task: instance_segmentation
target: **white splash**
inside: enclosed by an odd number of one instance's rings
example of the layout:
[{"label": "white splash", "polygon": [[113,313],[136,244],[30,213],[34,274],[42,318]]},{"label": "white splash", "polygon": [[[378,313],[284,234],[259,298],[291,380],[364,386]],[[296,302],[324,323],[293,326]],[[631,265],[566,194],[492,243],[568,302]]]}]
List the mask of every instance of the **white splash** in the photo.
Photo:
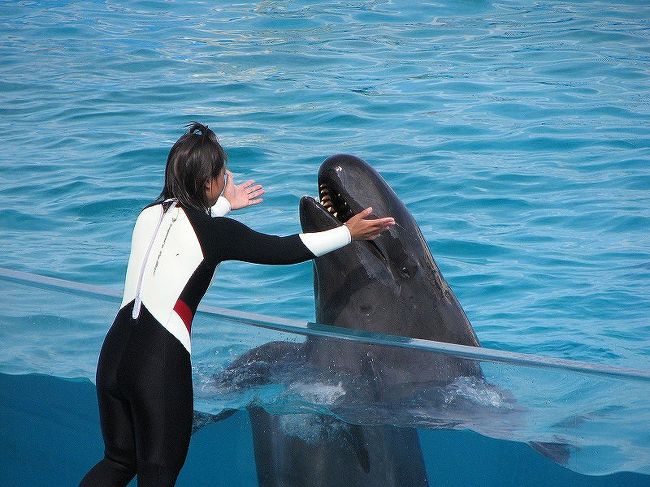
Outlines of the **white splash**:
[{"label": "white splash", "polygon": [[298,394],[305,400],[312,403],[323,405],[329,405],[333,404],[346,393],[341,382],[337,384],[315,383],[308,383],[299,382],[292,384],[289,388],[289,392]]}]

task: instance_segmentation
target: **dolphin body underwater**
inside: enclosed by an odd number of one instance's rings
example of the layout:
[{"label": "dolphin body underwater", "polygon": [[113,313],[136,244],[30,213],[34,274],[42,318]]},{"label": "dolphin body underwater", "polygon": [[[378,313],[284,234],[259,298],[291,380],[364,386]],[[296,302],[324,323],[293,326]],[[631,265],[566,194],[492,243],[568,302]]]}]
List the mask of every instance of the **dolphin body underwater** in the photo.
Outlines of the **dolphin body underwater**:
[{"label": "dolphin body underwater", "polygon": [[[321,164],[318,176],[320,202],[306,196],[300,200],[300,219],[304,233],[325,230],[340,225],[364,208],[372,206],[374,216],[394,216],[396,224],[372,241],[357,241],[313,260],[316,322],[358,330],[480,347],[478,339],[460,304],[438,268],[415,220],[392,189],[372,167],[357,157],[342,154],[330,157]],[[388,424],[358,425],[345,422],[330,414],[270,414],[260,406],[249,406],[259,484],[263,487],[408,486],[416,487],[429,485],[417,431],[413,428],[392,426]],[[293,364],[294,370],[307,368],[364,379],[366,387],[354,391],[370,403],[396,404],[427,387],[443,387],[464,376],[484,380],[480,367],[475,361],[415,350],[309,336],[304,343],[272,342],[247,352],[230,365],[220,379],[224,383],[237,382],[237,377],[246,376],[244,386],[272,382],[270,370],[261,370],[258,364]],[[546,445],[533,446],[544,453]]]}]

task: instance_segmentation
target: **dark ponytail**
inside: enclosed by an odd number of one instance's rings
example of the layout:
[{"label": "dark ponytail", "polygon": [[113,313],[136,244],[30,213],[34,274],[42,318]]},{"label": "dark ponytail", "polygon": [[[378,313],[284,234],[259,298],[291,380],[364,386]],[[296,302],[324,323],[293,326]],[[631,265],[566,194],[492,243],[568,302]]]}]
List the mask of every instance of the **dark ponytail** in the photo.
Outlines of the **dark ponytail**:
[{"label": "dark ponytail", "polygon": [[209,204],[205,197],[205,185],[209,180],[218,176],[225,164],[227,157],[214,132],[204,125],[194,121],[187,125],[188,131],[178,139],[171,149],[167,159],[164,187],[156,203],[172,198],[176,198],[181,206],[206,211]]}]

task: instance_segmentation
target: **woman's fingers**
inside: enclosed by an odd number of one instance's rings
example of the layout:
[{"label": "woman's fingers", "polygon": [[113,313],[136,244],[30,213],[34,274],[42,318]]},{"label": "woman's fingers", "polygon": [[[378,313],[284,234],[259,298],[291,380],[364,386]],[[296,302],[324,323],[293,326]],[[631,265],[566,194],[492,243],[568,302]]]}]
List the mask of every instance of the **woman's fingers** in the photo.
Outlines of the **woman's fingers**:
[{"label": "woman's fingers", "polygon": [[359,219],[363,219],[367,216],[369,216],[372,212],[372,207],[369,207],[363,210],[358,214],[359,218]]},{"label": "woman's fingers", "polygon": [[246,188],[247,194],[251,197],[255,197],[265,193],[264,189],[261,185],[257,185],[255,186]]},{"label": "woman's fingers", "polygon": [[370,207],[363,210],[356,215],[350,218],[346,224],[347,225],[353,240],[375,239],[383,231],[396,223],[392,217],[388,217],[373,219],[365,219],[364,217],[369,216],[372,212],[372,208]]},{"label": "woman's fingers", "polygon": [[226,180],[225,187],[229,188],[233,188],[234,186],[234,178],[233,173],[229,170],[227,168],[225,172],[227,177]]},{"label": "woman's fingers", "polygon": [[264,192],[263,186],[259,184],[255,185],[253,180],[248,180],[237,187],[244,191],[249,195],[251,195],[255,193],[258,194],[263,194]]},{"label": "woman's fingers", "polygon": [[392,217],[386,217],[388,218],[384,218],[373,220],[365,220],[367,221],[372,222],[372,227],[381,230],[388,228],[396,223]]},{"label": "woman's fingers", "polygon": [[352,223],[355,224],[359,222],[365,218],[365,217],[370,215],[372,211],[372,206],[361,211],[355,215],[351,217],[348,221],[348,223]]},{"label": "woman's fingers", "polygon": [[369,220],[364,220],[364,222],[368,222],[368,236],[373,239],[377,237],[382,232],[389,228],[396,222],[391,218],[381,218],[383,219]]}]

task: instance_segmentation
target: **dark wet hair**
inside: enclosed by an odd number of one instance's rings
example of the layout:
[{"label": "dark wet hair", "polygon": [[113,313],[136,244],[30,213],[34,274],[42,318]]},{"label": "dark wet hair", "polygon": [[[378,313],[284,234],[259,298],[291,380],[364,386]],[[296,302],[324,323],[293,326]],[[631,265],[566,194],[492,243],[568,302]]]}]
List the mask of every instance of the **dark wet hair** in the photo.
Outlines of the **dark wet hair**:
[{"label": "dark wet hair", "polygon": [[206,211],[209,207],[205,195],[205,184],[211,179],[217,177],[225,164],[227,157],[214,132],[206,125],[196,122],[192,122],[187,125],[188,131],[176,141],[169,153],[166,166],[164,187],[156,203],[172,198],[176,198],[181,206]]}]

